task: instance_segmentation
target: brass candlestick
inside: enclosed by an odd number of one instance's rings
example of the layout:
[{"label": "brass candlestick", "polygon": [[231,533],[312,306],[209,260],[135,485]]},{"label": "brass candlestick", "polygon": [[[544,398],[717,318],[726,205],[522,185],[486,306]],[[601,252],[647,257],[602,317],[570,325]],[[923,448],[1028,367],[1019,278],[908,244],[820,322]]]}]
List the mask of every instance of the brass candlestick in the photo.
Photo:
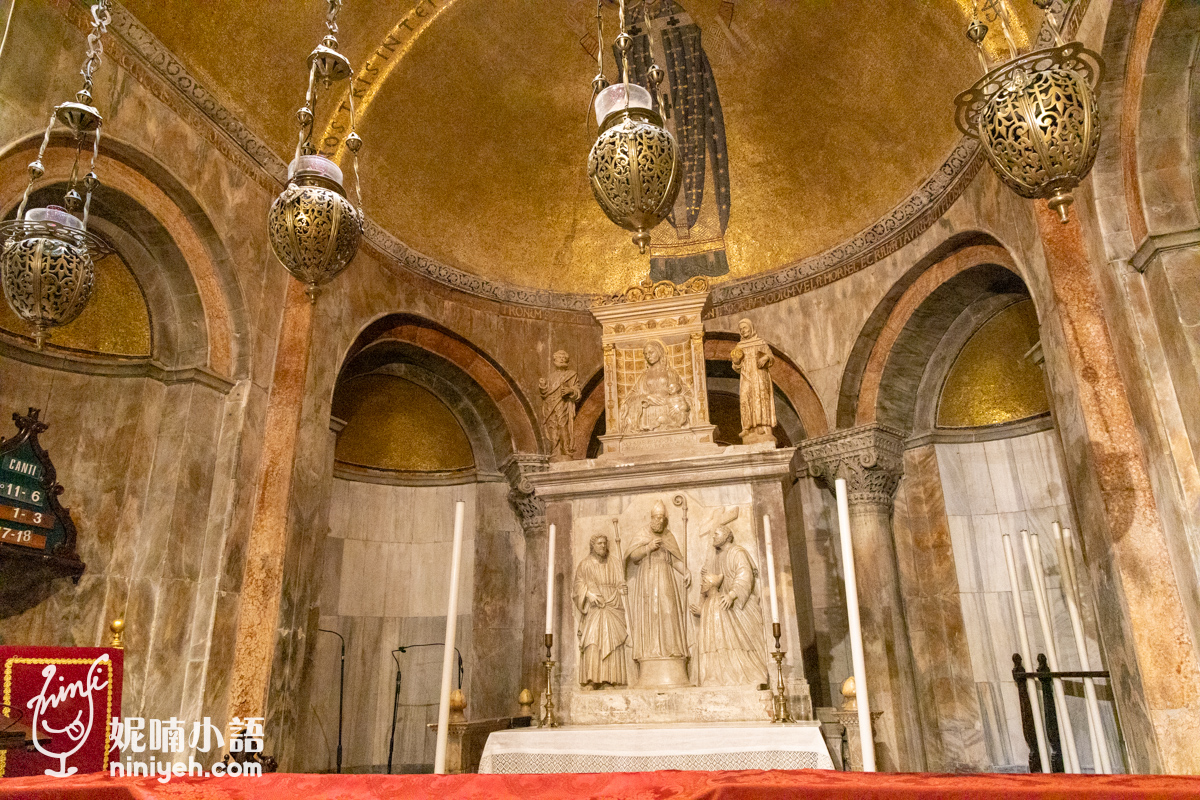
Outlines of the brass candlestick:
[{"label": "brass candlestick", "polygon": [[790,709],[784,680],[783,667],[783,660],[786,654],[781,648],[781,623],[775,622],[772,629],[775,640],[775,650],[771,655],[777,666],[777,690],[773,695],[773,705],[772,722],[782,723],[791,721]]},{"label": "brass candlestick", "polygon": [[546,687],[545,714],[539,722],[539,727],[555,728],[559,726],[554,711],[552,684],[554,667],[556,662],[552,660],[553,634],[548,632],[545,636],[546,658],[544,664],[546,671]]}]

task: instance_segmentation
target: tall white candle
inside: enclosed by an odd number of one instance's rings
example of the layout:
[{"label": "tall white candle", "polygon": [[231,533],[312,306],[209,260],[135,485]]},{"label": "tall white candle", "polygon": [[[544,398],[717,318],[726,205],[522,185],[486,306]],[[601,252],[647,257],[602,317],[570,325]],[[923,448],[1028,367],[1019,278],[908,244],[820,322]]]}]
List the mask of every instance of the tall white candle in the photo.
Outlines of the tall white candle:
[{"label": "tall white candle", "polygon": [[435,774],[445,774],[452,670],[455,654],[457,610],[465,504],[462,500],[455,502],[455,518],[448,605],[439,707],[434,770]]},{"label": "tall white candle", "polygon": [[[1082,671],[1090,671],[1091,667],[1078,606],[1079,602],[1074,577],[1073,565],[1066,549],[1064,535],[1069,535],[1069,530],[1063,531],[1057,522],[1053,522],[1052,528],[1060,569],[1060,574],[1074,638]],[[1083,678],[1087,717],[1094,772],[1109,774],[1112,770],[1107,756],[1097,697],[1093,679]]]},{"label": "tall white candle", "polygon": [[545,634],[553,634],[553,614],[554,592],[556,525],[550,523],[548,540],[547,575],[547,593]]},{"label": "tall white candle", "polygon": [[853,670],[855,679],[857,705],[863,765],[864,772],[877,771],[866,676],[855,568],[850,527],[847,491],[845,479],[836,479],[835,483],[845,586],[850,633]]},{"label": "tall white candle", "polygon": [[[1020,652],[1025,670],[1030,673],[1037,667],[1032,661],[1026,621],[1010,535],[1006,533],[1001,536],[1010,581],[1013,609],[1017,624]],[[1041,769],[1043,773],[1050,773],[1053,768],[1050,762],[1043,717],[1041,710],[1041,699],[1039,683],[1036,679],[1029,678],[1026,683],[1031,705]]]},{"label": "tall white candle", "polygon": [[[1067,555],[1066,564],[1077,608],[1081,603],[1079,591],[1079,581],[1075,570],[1074,549],[1071,529],[1063,529],[1062,534],[1064,547]],[[1105,738],[1100,749],[1101,763],[1105,774],[1112,774],[1112,766],[1106,740]],[[1102,719],[1097,700],[1094,709],[1094,712],[1097,723],[1103,733]],[[1085,681],[1085,686],[1091,681],[1089,679]]]},{"label": "tall white candle", "polygon": [[779,623],[779,615],[773,555],[773,549],[770,520],[768,515],[763,514],[763,524],[765,539],[766,563],[769,583],[770,605],[773,624]]},{"label": "tall white candle", "polygon": [[[1031,575],[1031,581],[1048,663],[1051,672],[1059,672],[1059,665],[1043,576],[1044,575],[1039,542],[1036,534],[1032,536],[1025,530],[1022,530],[1023,544]],[[1065,770],[1069,773],[1078,774],[1080,770],[1074,739],[1073,727],[1067,707],[1064,688],[1061,678],[1054,678],[1052,682],[1061,742],[1063,749]]]}]

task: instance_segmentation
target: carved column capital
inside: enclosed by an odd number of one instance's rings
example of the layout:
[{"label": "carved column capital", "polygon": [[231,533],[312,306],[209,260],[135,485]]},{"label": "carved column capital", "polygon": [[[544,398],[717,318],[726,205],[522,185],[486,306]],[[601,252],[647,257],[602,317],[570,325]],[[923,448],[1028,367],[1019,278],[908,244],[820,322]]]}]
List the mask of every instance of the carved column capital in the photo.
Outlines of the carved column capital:
[{"label": "carved column capital", "polygon": [[834,433],[802,442],[800,448],[811,475],[832,488],[837,478],[846,479],[849,506],[870,506],[891,509],[895,492],[903,472],[903,449],[904,437],[901,431],[880,424],[872,424]]},{"label": "carved column capital", "polygon": [[517,453],[509,457],[501,467],[510,486],[508,498],[518,516],[523,529],[526,535],[545,529],[545,503],[534,495],[534,488],[528,479],[528,475],[548,471],[549,456],[541,454]]}]

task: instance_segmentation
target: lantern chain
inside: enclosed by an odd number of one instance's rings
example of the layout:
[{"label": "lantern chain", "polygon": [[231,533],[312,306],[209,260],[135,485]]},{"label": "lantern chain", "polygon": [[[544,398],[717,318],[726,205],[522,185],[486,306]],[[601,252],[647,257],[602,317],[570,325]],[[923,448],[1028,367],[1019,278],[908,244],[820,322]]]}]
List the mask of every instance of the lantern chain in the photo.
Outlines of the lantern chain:
[{"label": "lantern chain", "polygon": [[88,47],[84,63],[80,73],[84,80],[83,89],[77,94],[81,103],[90,104],[92,96],[91,91],[93,87],[93,76],[101,61],[103,53],[102,35],[107,32],[107,27],[111,22],[111,14],[109,6],[109,0],[99,0],[96,5],[92,7],[93,24],[91,33],[87,36]]}]

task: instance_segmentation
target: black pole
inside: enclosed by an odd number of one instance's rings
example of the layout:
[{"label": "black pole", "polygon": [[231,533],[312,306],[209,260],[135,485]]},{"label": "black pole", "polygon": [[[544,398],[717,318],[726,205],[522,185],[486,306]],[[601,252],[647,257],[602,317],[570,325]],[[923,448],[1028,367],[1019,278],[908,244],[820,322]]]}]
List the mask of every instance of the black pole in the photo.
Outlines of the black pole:
[{"label": "black pole", "polygon": [[1028,690],[1028,683],[1021,655],[1015,652],[1012,656],[1014,665],[1012,673],[1017,686],[1018,696],[1021,713],[1023,734],[1029,751],[1028,766],[1030,773],[1040,773],[1042,768],[1036,733],[1034,714],[1031,700]]},{"label": "black pole", "polygon": [[1037,658],[1038,666],[1036,673],[1042,687],[1044,719],[1045,723],[1049,756],[1052,772],[1060,773],[1065,772],[1062,751],[1063,746],[1059,735],[1056,705],[1053,687],[1053,675],[1048,665],[1045,654],[1038,654]]},{"label": "black pole", "polygon": [[[421,647],[444,646],[444,643],[424,643],[420,644],[404,645],[392,651],[391,654],[397,668],[395,689],[393,703],[393,713],[389,741],[389,752],[387,764],[387,775],[392,773],[395,731],[397,720],[398,703],[401,687],[402,673],[396,653],[406,653],[407,649]],[[462,689],[463,669],[463,660],[460,652],[456,646],[455,650],[458,660],[458,688]]]},{"label": "black pole", "polygon": [[393,704],[393,711],[390,734],[389,745],[389,750],[387,764],[387,774],[392,774],[392,769],[394,746],[395,730],[397,719],[398,702],[400,693],[402,676],[400,665],[396,655],[397,652],[404,652],[404,647],[397,650],[393,650],[391,654],[397,667]]},{"label": "black pole", "polygon": [[341,775],[343,751],[343,719],[344,685],[345,647],[345,641],[341,634],[335,631],[324,629],[318,629],[319,632],[330,633],[337,636],[341,642],[340,657],[339,700],[338,740],[336,758],[336,773]]}]

